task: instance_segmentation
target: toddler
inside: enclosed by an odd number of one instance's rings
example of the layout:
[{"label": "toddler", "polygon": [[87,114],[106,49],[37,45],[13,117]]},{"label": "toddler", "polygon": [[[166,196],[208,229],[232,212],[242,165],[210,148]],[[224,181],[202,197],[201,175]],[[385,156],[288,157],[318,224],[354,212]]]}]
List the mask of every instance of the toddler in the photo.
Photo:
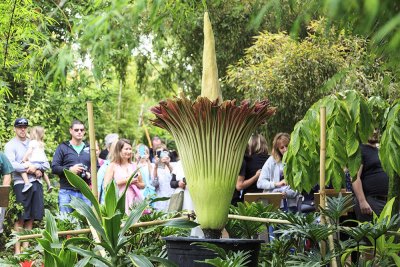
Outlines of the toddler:
[{"label": "toddler", "polygon": [[[27,169],[30,164],[37,163],[41,164],[48,161],[45,152],[44,147],[45,145],[43,141],[44,135],[44,128],[40,126],[36,126],[31,129],[30,134],[30,140],[28,149],[26,153],[23,158],[24,165]],[[22,192],[28,191],[32,186],[31,182],[29,182],[28,176],[26,172],[22,172],[21,175],[23,179],[25,184]],[[45,173],[43,173],[43,177],[48,187],[48,192],[50,193],[52,191],[53,187],[50,182],[48,175]]]}]

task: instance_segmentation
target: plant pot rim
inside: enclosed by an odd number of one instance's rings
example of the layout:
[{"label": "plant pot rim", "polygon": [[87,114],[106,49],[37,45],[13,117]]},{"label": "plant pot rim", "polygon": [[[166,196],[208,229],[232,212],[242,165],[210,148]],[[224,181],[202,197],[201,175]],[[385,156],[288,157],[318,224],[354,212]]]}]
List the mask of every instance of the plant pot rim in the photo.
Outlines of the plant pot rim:
[{"label": "plant pot rim", "polygon": [[162,237],[162,239],[167,241],[171,241],[184,242],[182,241],[188,242],[186,241],[195,242],[201,242],[220,243],[228,243],[226,242],[235,243],[265,243],[265,240],[257,239],[248,239],[230,238],[210,239],[210,238],[190,237],[170,236],[166,236],[168,237]]}]

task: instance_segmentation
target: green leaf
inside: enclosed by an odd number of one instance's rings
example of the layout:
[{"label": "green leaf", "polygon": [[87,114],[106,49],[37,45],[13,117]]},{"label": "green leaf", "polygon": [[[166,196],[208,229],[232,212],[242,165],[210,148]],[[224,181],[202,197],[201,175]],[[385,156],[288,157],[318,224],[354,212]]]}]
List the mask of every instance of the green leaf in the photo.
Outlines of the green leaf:
[{"label": "green leaf", "polygon": [[192,245],[194,245],[205,248],[206,249],[214,252],[220,257],[224,259],[227,257],[226,251],[222,248],[218,246],[215,244],[203,242],[193,242]]},{"label": "green leaf", "polygon": [[357,152],[359,147],[359,143],[354,133],[348,132],[346,140],[346,149],[348,157],[349,157],[353,155]]},{"label": "green leaf", "polygon": [[104,262],[94,258],[92,258],[91,257],[90,262],[93,266],[100,267],[108,267],[109,265],[104,263]]},{"label": "green leaf", "polygon": [[46,230],[51,236],[51,240],[48,241],[51,241],[53,243],[57,243],[59,242],[58,233],[57,227],[55,219],[49,210],[46,209],[45,212],[45,216]]},{"label": "green leaf", "polygon": [[102,225],[101,224],[101,223],[89,205],[87,204],[81,199],[74,197],[72,197],[70,204],[78,213],[87,218],[87,219],[94,229],[100,234],[102,238],[108,240]]},{"label": "green leaf", "polygon": [[86,257],[82,258],[76,265],[73,266],[76,267],[86,267],[89,262],[91,259],[91,257]]},{"label": "green leaf", "polygon": [[140,255],[135,254],[132,252],[127,255],[127,256],[130,260],[134,266],[139,267],[151,267],[155,266],[145,257],[146,256]]},{"label": "green leaf", "polygon": [[94,258],[100,261],[106,265],[106,266],[113,267],[113,264],[109,262],[104,258],[103,258],[92,251],[83,249],[82,248],[70,245],[71,246],[68,246],[69,249],[84,257]]},{"label": "green leaf", "polygon": [[93,194],[91,190],[85,181],[81,178],[75,174],[68,170],[64,170],[65,175],[69,182],[70,183],[81,192],[84,196],[90,200],[92,204],[96,211],[98,218],[102,219],[101,218],[101,214],[98,201],[97,200]]},{"label": "green leaf", "polygon": [[197,226],[199,226],[199,224],[193,221],[187,220],[183,220],[184,219],[180,220],[175,220],[169,221],[161,225],[164,226],[178,228],[184,229],[188,229],[193,228]]},{"label": "green leaf", "polygon": [[77,245],[90,244],[92,240],[86,237],[72,237],[68,239],[67,239],[63,242],[63,246],[65,247],[69,245]]},{"label": "green leaf", "polygon": [[118,193],[116,189],[116,186],[114,181],[107,186],[107,189],[105,195],[105,204],[106,202],[105,208],[107,216],[110,217],[115,213],[117,207]]},{"label": "green leaf", "polygon": [[[118,210],[111,218],[107,217],[103,217],[104,224],[104,229],[110,243],[109,245],[113,248],[116,248],[118,244],[120,235],[119,236],[119,232],[121,228],[121,224],[123,216]],[[116,254],[116,250],[112,250],[111,252],[110,250],[110,254]]]},{"label": "green leaf", "polygon": [[71,251],[67,249],[63,250],[62,250],[59,255],[59,259],[62,264],[62,266],[74,266],[78,259],[77,257],[77,253]]},{"label": "green leaf", "polygon": [[358,148],[358,151],[352,156],[348,158],[348,164],[347,166],[350,173],[351,177],[356,177],[356,176],[361,164],[361,161],[360,148]]},{"label": "green leaf", "polygon": [[163,265],[161,266],[168,267],[179,267],[178,265],[166,259],[159,257],[154,256],[150,256],[149,259],[149,260],[161,263]]},{"label": "green leaf", "polygon": [[147,204],[144,200],[143,202],[138,203],[129,215],[127,220],[126,221],[119,234],[121,236],[123,236],[130,227],[139,220],[147,206]]}]

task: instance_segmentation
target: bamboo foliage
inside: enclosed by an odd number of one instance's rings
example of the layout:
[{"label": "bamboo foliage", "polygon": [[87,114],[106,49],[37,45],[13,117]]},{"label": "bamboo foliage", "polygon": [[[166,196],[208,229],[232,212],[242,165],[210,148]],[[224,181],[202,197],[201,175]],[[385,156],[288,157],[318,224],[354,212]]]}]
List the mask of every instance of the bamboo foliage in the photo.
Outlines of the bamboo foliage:
[{"label": "bamboo foliage", "polygon": [[400,102],[397,102],[389,109],[386,115],[386,121],[385,130],[383,133],[381,141],[382,145],[380,150],[379,155],[381,159],[383,167],[390,177],[394,177],[396,173],[400,175],[400,159],[398,156],[398,151],[400,151]]},{"label": "bamboo foliage", "polygon": [[190,193],[193,200],[198,221],[203,229],[222,229],[226,222],[230,203],[235,186],[237,176],[248,139],[257,127],[275,112],[275,108],[270,107],[267,100],[250,105],[249,101],[243,101],[238,107],[234,101],[225,101],[220,105],[217,100],[213,102],[204,97],[198,97],[196,101],[192,102],[183,95],[181,97],[161,102],[158,106],[152,108],[152,112],[158,117],[152,122],[157,126],[167,130],[172,134],[176,142],[182,162]]},{"label": "bamboo foliage", "polygon": [[400,150],[400,102],[397,101],[388,109],[385,115],[385,129],[382,135],[381,144],[381,148],[379,152],[379,156],[382,162],[382,166],[389,177],[389,190],[388,194],[390,198],[396,197],[394,208],[398,212],[399,208],[400,210],[398,197],[400,192],[400,187],[399,183],[400,175],[400,159],[398,153]]},{"label": "bamboo foliage", "polygon": [[347,91],[342,94],[327,96],[316,103],[308,110],[303,120],[297,123],[294,130],[291,135],[291,142],[284,157],[284,161],[286,162],[285,177],[290,185],[297,190],[302,191],[302,190],[309,191],[316,184],[318,184],[319,162],[318,152],[320,145],[319,120],[320,120],[318,112],[321,106],[326,106],[327,127],[326,156],[326,184],[332,184],[336,189],[340,189],[344,183],[344,168],[348,168],[352,177],[355,177],[361,162],[359,143],[365,143],[373,130],[372,115],[368,107],[367,100],[354,90]]}]

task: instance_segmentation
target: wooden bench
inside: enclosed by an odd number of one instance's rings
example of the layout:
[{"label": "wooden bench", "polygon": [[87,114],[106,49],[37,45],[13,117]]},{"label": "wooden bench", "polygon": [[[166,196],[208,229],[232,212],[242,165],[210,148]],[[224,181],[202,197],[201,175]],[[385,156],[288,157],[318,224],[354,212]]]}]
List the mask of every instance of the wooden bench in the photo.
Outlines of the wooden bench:
[{"label": "wooden bench", "polygon": [[0,207],[8,207],[9,202],[9,198],[10,186],[0,186]]},{"label": "wooden bench", "polygon": [[251,203],[252,202],[260,202],[260,201],[266,205],[271,204],[272,204],[274,208],[279,209],[281,204],[282,197],[282,193],[276,192],[278,193],[246,193],[244,196],[244,201]]}]

